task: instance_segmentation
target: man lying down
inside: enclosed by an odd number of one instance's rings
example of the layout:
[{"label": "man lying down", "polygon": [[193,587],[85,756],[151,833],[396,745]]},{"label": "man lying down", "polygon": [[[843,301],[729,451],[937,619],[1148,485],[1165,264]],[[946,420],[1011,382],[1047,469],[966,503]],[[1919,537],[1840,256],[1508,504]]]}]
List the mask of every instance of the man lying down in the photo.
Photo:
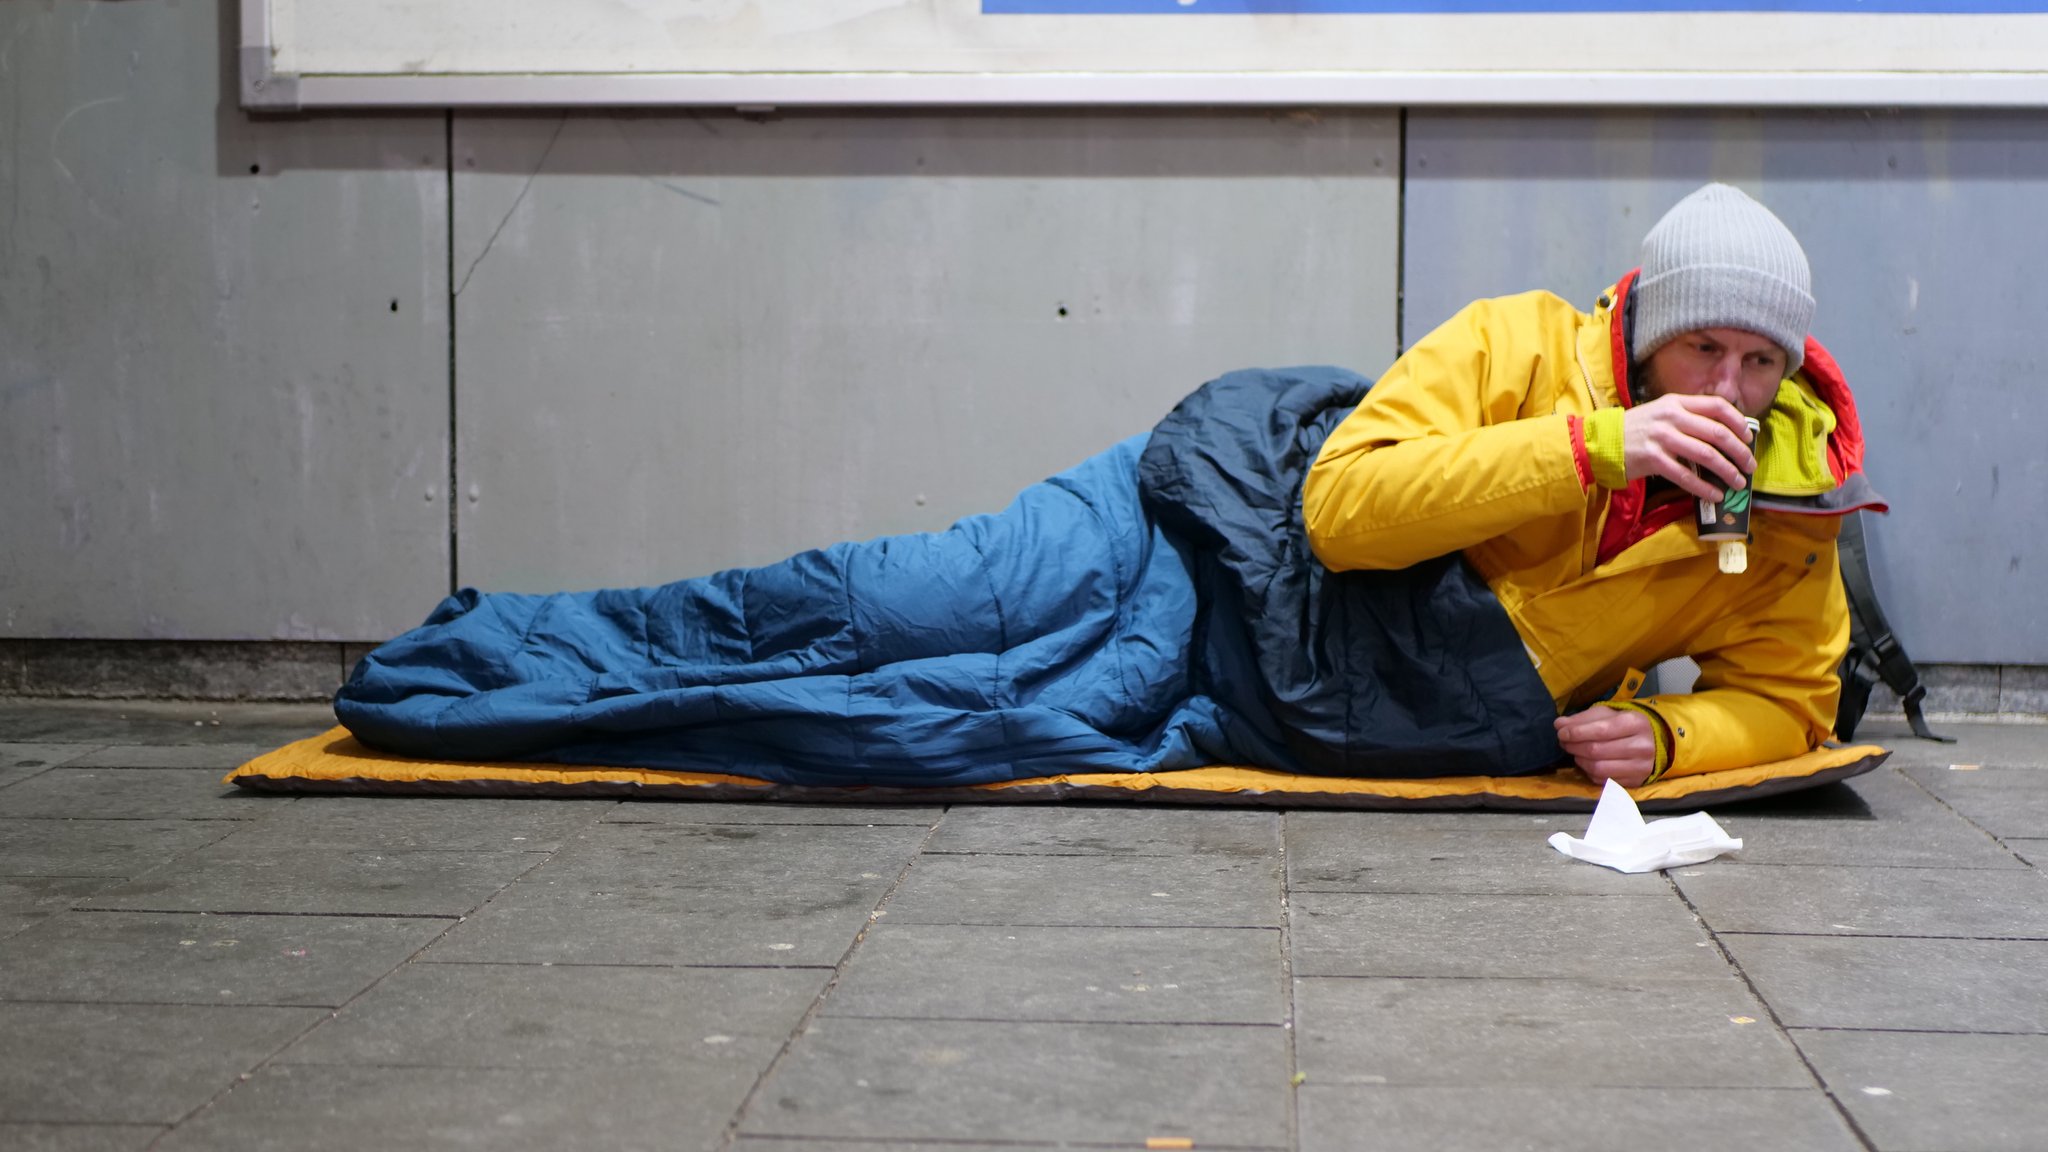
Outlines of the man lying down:
[{"label": "man lying down", "polygon": [[[1735,188],[1709,184],[1680,201],[1645,237],[1641,267],[1599,294],[1590,314],[1542,291],[1473,303],[1409,350],[1376,383],[1333,367],[1232,373],[1195,391],[1156,427],[1022,493],[1008,509],[933,533],[848,544],[657,587],[546,595],[459,591],[417,628],[367,655],[337,695],[336,714],[368,746],[433,759],[541,761],[723,772],[803,785],[957,786],[1078,772],[1159,772],[1223,763],[1360,778],[1525,774],[1573,762],[1591,778],[1625,784],[1785,759],[1813,749],[1831,730],[1849,621],[1834,545],[1842,513],[1880,505],[1861,473],[1862,439],[1851,394],[1831,358],[1807,336],[1814,306],[1805,254],[1779,219]],[[1751,506],[1746,569],[1729,573],[1693,525],[1700,499]],[[1632,699],[1614,691],[1630,672],[1683,654],[1700,666],[1693,693]]]}]

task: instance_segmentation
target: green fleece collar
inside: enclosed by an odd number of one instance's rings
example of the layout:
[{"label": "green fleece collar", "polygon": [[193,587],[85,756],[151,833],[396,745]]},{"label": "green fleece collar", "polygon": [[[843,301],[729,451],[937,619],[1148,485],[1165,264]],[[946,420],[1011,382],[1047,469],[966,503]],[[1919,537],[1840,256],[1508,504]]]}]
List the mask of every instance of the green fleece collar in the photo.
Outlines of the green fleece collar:
[{"label": "green fleece collar", "polygon": [[1834,412],[1803,379],[1793,378],[1782,381],[1770,410],[1765,414],[1755,450],[1759,465],[1751,483],[1756,493],[1781,496],[1814,496],[1832,490],[1838,485],[1827,463],[1827,440],[1838,424]]}]

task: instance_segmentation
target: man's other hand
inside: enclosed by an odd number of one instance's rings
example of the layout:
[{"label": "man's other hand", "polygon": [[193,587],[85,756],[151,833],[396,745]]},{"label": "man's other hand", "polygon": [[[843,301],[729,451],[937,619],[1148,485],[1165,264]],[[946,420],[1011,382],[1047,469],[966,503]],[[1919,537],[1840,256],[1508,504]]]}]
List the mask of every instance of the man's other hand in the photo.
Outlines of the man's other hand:
[{"label": "man's other hand", "polygon": [[1656,748],[1650,718],[1639,711],[1596,705],[1585,710],[1557,718],[1554,724],[1560,746],[1596,785],[1610,778],[1628,789],[1640,786],[1655,768]]},{"label": "man's other hand", "polygon": [[1675,394],[1661,396],[1627,410],[1623,422],[1623,452],[1627,479],[1633,480],[1653,475],[1662,476],[1698,499],[1720,500],[1724,493],[1692,470],[1695,462],[1716,476],[1731,490],[1745,486],[1744,475],[1755,470],[1755,459],[1744,439],[1748,433],[1741,413],[1726,400],[1718,396]]}]

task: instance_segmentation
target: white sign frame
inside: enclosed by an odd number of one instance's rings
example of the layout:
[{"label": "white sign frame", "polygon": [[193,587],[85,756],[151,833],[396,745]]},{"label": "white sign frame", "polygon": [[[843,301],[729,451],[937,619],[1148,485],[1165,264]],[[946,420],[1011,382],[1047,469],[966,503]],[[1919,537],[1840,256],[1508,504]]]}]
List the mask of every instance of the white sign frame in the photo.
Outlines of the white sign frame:
[{"label": "white sign frame", "polygon": [[[1462,62],[1465,33],[1516,21],[1507,32],[1474,40],[1475,67],[1400,68],[1381,58],[1364,67],[1224,67],[1213,70],[1104,67],[1098,46],[1071,68],[1040,48],[1030,68],[975,70],[971,56],[940,60],[929,68],[902,67],[905,54],[929,56],[928,49],[904,49],[872,69],[844,64],[798,70],[589,68],[515,70],[437,61],[431,48],[326,70],[280,68],[280,62],[319,55],[292,41],[289,29],[303,28],[296,5],[409,7],[437,12],[461,7],[446,0],[241,0],[241,104],[252,110],[569,107],[877,107],[1284,106],[1828,107],[2048,108],[2048,3],[2038,15],[1915,15],[1709,13],[1380,16],[987,16],[988,21],[1063,20],[1078,28],[1114,26],[1123,40],[1152,28],[1217,37],[1228,21],[1266,21],[1302,38],[1307,21],[1391,21],[1435,51],[1430,64]],[[1539,54],[1563,55],[1528,38],[1522,29],[1565,28],[1550,40],[1573,45],[1596,20],[1621,30],[1624,19],[1640,39],[1647,68],[1612,67],[1613,50],[1591,53],[1609,66],[1529,66]],[[1879,66],[1837,67],[1843,57],[1799,62],[1796,32],[1815,20],[1877,21],[1868,56]],[[1732,62],[1775,51],[1764,68],[1672,67],[1654,56],[1669,42],[1691,43],[1707,27],[1722,41],[1713,50]],[[979,0],[925,0],[933,9],[976,5]],[[642,7],[689,4],[691,0],[638,0]],[[1514,68],[1515,43],[1537,43]],[[755,0],[759,4],[825,3],[829,0]],[[835,0],[875,8],[893,0]],[[1963,67],[1982,56],[1992,67]],[[571,9],[565,0],[538,0]],[[1361,26],[1323,23],[1321,29]]]}]

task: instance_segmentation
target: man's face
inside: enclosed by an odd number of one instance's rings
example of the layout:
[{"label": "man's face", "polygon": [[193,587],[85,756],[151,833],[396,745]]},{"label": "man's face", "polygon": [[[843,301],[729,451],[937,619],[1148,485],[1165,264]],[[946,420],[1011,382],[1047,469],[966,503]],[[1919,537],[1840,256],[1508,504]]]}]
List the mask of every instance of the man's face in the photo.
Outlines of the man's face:
[{"label": "man's face", "polygon": [[1721,396],[1746,416],[1761,417],[1771,406],[1787,365],[1787,354],[1770,339],[1741,329],[1713,328],[1686,332],[1658,348],[1639,369],[1647,398],[1654,398],[1665,394]]}]

